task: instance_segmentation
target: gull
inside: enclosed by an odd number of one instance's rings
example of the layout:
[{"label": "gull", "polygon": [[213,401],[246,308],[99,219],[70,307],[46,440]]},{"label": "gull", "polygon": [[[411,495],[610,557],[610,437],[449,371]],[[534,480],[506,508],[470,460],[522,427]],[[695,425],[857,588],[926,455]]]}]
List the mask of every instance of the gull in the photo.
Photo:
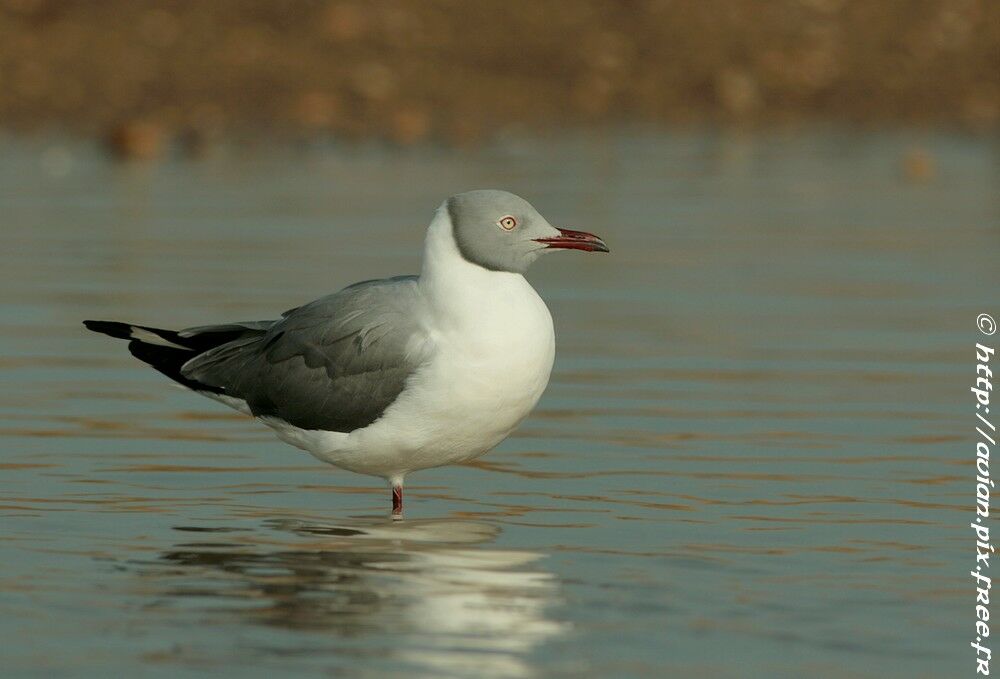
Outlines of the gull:
[{"label": "gull", "polygon": [[421,274],[360,282],[283,313],[280,319],[199,326],[177,331],[113,321],[83,321],[87,329],[129,341],[130,354],[183,386],[251,416],[273,429],[278,438],[338,468],[384,478],[390,487],[393,519],[402,519],[404,478],[411,472],[471,460],[491,450],[512,433],[534,408],[548,383],[554,358],[554,329],[549,309],[523,275],[542,254],[558,250],[609,252],[604,242],[594,234],[554,227],[524,199],[503,190],[474,190],[449,197],[435,212],[427,230]]}]

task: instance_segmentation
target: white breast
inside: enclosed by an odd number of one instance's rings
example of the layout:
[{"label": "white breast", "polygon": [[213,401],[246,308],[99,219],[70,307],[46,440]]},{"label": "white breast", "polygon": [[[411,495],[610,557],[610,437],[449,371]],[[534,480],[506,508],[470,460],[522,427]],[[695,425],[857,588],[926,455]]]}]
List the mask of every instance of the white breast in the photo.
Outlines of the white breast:
[{"label": "white breast", "polygon": [[551,318],[543,302],[521,276],[492,289],[504,295],[492,300],[487,314],[478,314],[474,322],[439,329],[435,338],[437,353],[425,371],[416,375],[409,393],[419,405],[413,411],[421,420],[422,439],[419,450],[413,450],[414,459],[425,463],[444,464],[469,459],[488,451],[509,435],[532,410],[548,383],[554,356],[554,336]]}]

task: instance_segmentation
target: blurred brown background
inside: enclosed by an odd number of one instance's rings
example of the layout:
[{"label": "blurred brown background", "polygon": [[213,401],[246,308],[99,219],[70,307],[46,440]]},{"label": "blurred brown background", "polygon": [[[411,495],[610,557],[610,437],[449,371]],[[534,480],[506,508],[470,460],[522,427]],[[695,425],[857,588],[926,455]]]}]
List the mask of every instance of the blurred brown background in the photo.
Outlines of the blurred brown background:
[{"label": "blurred brown background", "polygon": [[994,129],[1000,117],[1000,4],[991,0],[606,0],[461,1],[241,0],[138,2],[134,0],[0,0],[0,123],[13,130],[60,129],[108,138],[125,153],[154,154],[169,140],[188,140],[195,146],[214,137],[243,135],[375,137],[406,144],[427,140],[466,145],[509,128],[620,122],[760,124],[808,119],[865,122],[931,122]]}]

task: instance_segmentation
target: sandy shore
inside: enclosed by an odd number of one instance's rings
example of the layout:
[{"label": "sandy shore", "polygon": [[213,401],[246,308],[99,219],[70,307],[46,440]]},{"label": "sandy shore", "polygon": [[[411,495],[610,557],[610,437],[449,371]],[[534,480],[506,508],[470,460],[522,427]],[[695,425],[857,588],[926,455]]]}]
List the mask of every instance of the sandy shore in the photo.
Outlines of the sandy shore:
[{"label": "sandy shore", "polygon": [[0,125],[13,130],[57,129],[105,137],[126,154],[154,154],[170,139],[184,139],[196,145],[219,136],[250,134],[387,138],[403,145],[429,140],[468,145],[510,127],[535,128],[629,121],[659,123],[716,122],[748,125],[814,118],[866,122],[929,122],[995,129],[1000,117],[1000,3],[989,0],[785,0],[651,1],[541,0],[522,2],[437,0],[380,2],[237,0],[182,2],[0,0]]}]

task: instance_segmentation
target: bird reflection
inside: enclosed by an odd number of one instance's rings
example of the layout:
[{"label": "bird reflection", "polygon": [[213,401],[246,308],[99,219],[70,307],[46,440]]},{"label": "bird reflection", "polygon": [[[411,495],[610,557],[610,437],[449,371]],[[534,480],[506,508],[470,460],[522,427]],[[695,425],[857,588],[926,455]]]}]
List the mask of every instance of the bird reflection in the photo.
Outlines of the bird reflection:
[{"label": "bird reflection", "polygon": [[539,553],[483,548],[498,536],[500,529],[490,524],[452,520],[395,522],[372,520],[343,525],[320,525],[290,521],[270,522],[265,532],[212,533],[212,542],[187,542],[159,555],[161,593],[171,597],[208,598],[207,609],[246,621],[290,630],[323,631],[332,643],[369,638],[380,648],[390,647],[395,660],[438,676],[473,673],[477,676],[532,676],[534,670],[525,658],[528,652],[563,631],[563,625],[548,618],[548,611],[558,600],[556,578],[538,567]]}]

